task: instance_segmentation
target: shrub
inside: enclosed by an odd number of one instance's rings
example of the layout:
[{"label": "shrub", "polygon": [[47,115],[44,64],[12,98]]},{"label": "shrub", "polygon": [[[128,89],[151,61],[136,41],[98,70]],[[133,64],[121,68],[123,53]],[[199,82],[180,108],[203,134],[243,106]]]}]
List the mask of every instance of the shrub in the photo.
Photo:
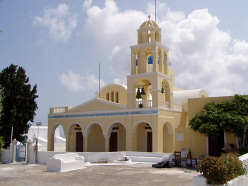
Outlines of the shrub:
[{"label": "shrub", "polygon": [[226,154],[222,154],[220,158],[227,166],[228,168],[228,180],[230,180],[246,173],[246,172],[243,166],[242,161],[239,160],[238,156],[232,153],[228,153]]},{"label": "shrub", "polygon": [[227,177],[228,169],[226,165],[220,159],[220,158],[209,156],[208,156],[201,161],[200,165],[197,166],[197,171],[200,171],[198,172],[203,173],[203,175],[207,180],[208,184],[225,184],[227,181]]},{"label": "shrub", "polygon": [[223,154],[219,157],[215,157],[209,156],[205,158],[201,161],[200,165],[197,166],[197,171],[204,174],[202,175],[207,179],[207,183],[215,185],[216,184],[225,184],[230,180],[241,175],[245,174],[245,170],[243,167],[242,163],[235,154],[229,153],[227,154]]},{"label": "shrub", "polygon": [[242,146],[244,147],[240,147],[239,152],[240,156],[241,155],[248,153],[248,146]]}]

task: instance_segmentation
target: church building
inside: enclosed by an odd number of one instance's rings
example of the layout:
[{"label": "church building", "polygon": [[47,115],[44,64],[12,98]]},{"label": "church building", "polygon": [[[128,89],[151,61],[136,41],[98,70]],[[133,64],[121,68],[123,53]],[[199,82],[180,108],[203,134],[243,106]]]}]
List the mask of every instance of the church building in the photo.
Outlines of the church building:
[{"label": "church building", "polygon": [[[185,90],[176,87],[175,80],[175,70],[170,66],[169,59],[169,49],[161,43],[161,29],[157,23],[149,19],[142,24],[137,31],[137,45],[130,46],[131,60],[130,59],[131,71],[127,78],[127,86],[116,84],[107,85],[100,90],[95,98],[90,100],[75,107],[50,108],[50,112],[48,116],[48,151],[54,151],[54,137],[55,129],[61,124],[66,137],[66,151],[73,152],[101,152],[124,151],[157,152],[173,153],[175,150],[179,151],[183,148],[189,148],[194,156],[205,155],[210,153],[210,146],[208,137],[192,130],[189,126],[189,121],[196,113],[200,111],[205,103],[215,99],[209,97],[203,89]],[[236,138],[230,134],[225,134],[225,143],[230,142],[235,143]]]}]

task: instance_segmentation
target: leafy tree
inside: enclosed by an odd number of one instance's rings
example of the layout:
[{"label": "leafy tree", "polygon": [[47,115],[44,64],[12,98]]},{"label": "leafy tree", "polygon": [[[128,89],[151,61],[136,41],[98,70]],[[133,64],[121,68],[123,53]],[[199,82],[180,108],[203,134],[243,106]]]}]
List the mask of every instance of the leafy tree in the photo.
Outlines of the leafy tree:
[{"label": "leafy tree", "polygon": [[26,77],[25,70],[21,67],[11,64],[10,66],[4,69],[0,73],[0,89],[2,100],[1,99],[2,109],[0,115],[1,116],[0,121],[0,136],[4,137],[5,144],[4,147],[8,147],[10,143],[11,131],[13,126],[13,137],[19,141],[23,141],[25,138],[24,134],[28,133],[29,126],[28,122],[31,121],[32,123],[34,118],[36,109],[38,108],[35,99],[39,97],[36,95],[37,91],[37,84],[32,88],[28,82],[30,78]]},{"label": "leafy tree", "polygon": [[233,100],[229,102],[228,101],[224,102],[219,102],[215,103],[213,102],[204,104],[204,109],[193,118],[192,119],[189,124],[193,130],[209,136],[218,136],[223,130],[227,132],[233,133],[240,138],[241,146],[245,146],[247,136],[248,120],[248,98],[240,95],[235,95]]}]

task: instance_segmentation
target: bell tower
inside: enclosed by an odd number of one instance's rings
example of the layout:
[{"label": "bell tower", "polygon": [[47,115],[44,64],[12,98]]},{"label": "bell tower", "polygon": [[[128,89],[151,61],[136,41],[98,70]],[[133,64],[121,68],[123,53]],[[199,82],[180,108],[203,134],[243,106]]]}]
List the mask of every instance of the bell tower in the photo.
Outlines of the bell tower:
[{"label": "bell tower", "polygon": [[137,31],[137,38],[138,44],[130,47],[131,49],[131,75],[127,76],[128,102],[128,108],[163,107],[172,108],[173,104],[172,93],[174,89],[174,72],[169,65],[168,58],[168,48],[161,44],[161,29],[156,22],[152,21],[150,16],[148,16],[148,20],[141,25]]}]

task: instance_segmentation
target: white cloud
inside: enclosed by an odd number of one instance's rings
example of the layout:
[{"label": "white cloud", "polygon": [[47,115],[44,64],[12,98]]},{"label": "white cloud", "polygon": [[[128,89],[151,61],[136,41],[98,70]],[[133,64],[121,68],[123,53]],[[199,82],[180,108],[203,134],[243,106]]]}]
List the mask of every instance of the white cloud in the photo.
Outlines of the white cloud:
[{"label": "white cloud", "polygon": [[103,8],[96,6],[91,6],[87,11],[88,18],[85,26],[87,30],[91,35],[94,40],[95,47],[102,55],[101,57],[105,59],[108,63],[110,71],[119,77],[123,78],[124,73],[126,75],[130,73],[130,45],[136,44],[136,35],[137,26],[144,21],[147,17],[144,13],[134,10],[129,10],[122,12],[119,11],[116,3],[112,0],[106,0]]},{"label": "white cloud", "polygon": [[92,0],[85,0],[83,3],[83,8],[87,8],[86,9],[90,7],[92,3]]},{"label": "white cloud", "polygon": [[50,8],[45,8],[43,16],[36,16],[33,23],[35,26],[39,26],[47,28],[49,32],[50,37],[54,40],[57,41],[64,41],[64,42],[70,39],[73,30],[77,25],[77,15],[73,13],[70,12],[70,8],[68,5],[64,4],[59,4],[57,8],[54,9]]},{"label": "white cloud", "polygon": [[[177,11],[173,11],[164,3],[158,2],[158,12],[157,23],[162,29],[162,34],[163,44],[170,48],[169,58],[176,71],[176,79],[178,87],[186,89],[203,88],[212,96],[227,95],[231,95],[235,93],[242,93],[247,92],[246,87],[248,87],[248,72],[248,45],[247,41],[240,41],[232,38],[227,32],[220,30],[218,25],[221,20],[210,14],[208,9],[196,10],[187,15],[182,12]],[[137,44],[137,30],[142,23],[146,20],[149,14],[153,15],[154,7],[148,3],[147,13],[131,10],[120,12],[114,0],[106,0],[103,8],[96,6],[90,6],[87,11],[88,18],[87,19],[86,28],[94,39],[97,50],[104,55],[108,60],[111,72],[116,74],[115,82],[121,82],[130,72],[130,50],[129,46]]]},{"label": "white cloud", "polygon": [[[59,76],[58,78],[63,86],[69,90],[75,92],[75,91],[90,90],[97,91],[98,89],[99,84],[99,80],[94,74],[86,73],[86,75],[84,76],[78,75],[80,74],[74,73],[71,69],[70,71],[69,69],[67,74],[64,73],[60,75]],[[106,84],[102,79],[100,82],[102,86],[106,85]]]}]

